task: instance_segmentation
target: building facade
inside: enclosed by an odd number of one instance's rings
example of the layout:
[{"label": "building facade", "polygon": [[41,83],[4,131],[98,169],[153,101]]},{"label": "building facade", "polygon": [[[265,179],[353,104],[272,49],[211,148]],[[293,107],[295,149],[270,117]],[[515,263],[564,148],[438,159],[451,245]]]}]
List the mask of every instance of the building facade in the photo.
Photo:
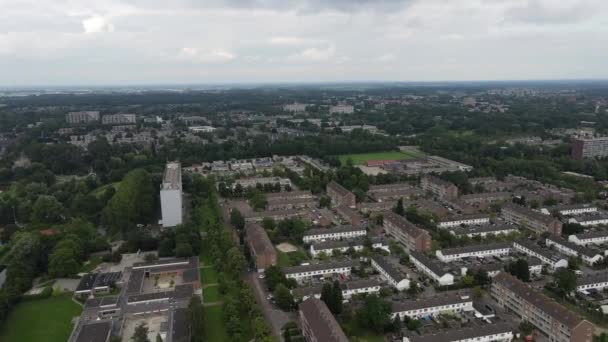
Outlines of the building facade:
[{"label": "building facade", "polygon": [[356,203],[356,199],[354,194],[345,188],[341,185],[334,181],[327,184],[326,191],[328,196],[330,197],[332,206],[336,207],[340,206],[355,207]]},{"label": "building facade", "polygon": [[183,223],[182,192],[181,163],[177,162],[169,162],[166,166],[161,186],[160,195],[161,204],[162,222],[163,227],[174,227]]},{"label": "building facade", "polygon": [[396,238],[400,242],[406,246],[409,251],[428,252],[431,248],[431,235],[426,231],[417,227],[403,217],[396,214],[390,211],[388,211],[383,214],[383,227],[386,232]]}]

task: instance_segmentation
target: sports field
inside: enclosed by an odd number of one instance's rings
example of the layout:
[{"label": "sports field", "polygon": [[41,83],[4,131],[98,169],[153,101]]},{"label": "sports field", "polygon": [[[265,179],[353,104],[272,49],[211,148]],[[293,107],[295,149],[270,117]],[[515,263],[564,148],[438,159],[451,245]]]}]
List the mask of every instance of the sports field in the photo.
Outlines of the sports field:
[{"label": "sports field", "polygon": [[373,160],[401,160],[412,159],[418,157],[412,153],[407,153],[396,151],[388,151],[386,152],[378,152],[370,153],[352,154],[340,155],[338,157],[342,165],[346,165],[347,160],[350,158],[354,165],[359,165],[364,164],[368,161]]}]

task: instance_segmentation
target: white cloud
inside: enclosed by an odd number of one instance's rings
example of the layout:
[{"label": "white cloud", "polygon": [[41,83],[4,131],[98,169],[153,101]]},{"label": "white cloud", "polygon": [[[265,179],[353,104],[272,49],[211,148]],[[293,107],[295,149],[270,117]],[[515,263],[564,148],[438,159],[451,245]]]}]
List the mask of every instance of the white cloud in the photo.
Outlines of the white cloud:
[{"label": "white cloud", "polygon": [[82,21],[82,25],[85,33],[93,33],[110,32],[114,32],[114,27],[110,20],[101,16],[92,16]]},{"label": "white cloud", "polygon": [[197,48],[189,47],[183,47],[178,54],[179,59],[193,62],[204,63],[222,63],[231,61],[237,58],[235,54],[223,49],[217,48],[209,50],[201,50]]},{"label": "white cloud", "polygon": [[274,36],[276,37],[272,37],[267,41],[271,44],[274,45],[299,45],[303,43],[305,41],[301,38],[297,37],[279,36]]},{"label": "white cloud", "polygon": [[332,45],[324,48],[314,47],[308,48],[301,51],[295,54],[288,56],[288,60],[295,61],[310,61],[314,62],[327,61],[334,57],[335,53],[335,47]]},{"label": "white cloud", "polygon": [[396,58],[394,54],[390,53],[389,53],[377,57],[375,60],[381,62],[390,62],[395,60]]}]

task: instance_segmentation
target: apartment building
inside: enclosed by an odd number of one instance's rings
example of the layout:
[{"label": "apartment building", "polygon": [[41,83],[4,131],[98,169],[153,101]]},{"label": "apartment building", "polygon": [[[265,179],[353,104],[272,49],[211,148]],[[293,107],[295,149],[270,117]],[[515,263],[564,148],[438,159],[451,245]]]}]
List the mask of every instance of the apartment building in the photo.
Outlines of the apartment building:
[{"label": "apartment building", "polygon": [[444,219],[439,221],[437,226],[440,228],[448,228],[457,227],[463,225],[479,225],[490,224],[490,219],[489,215],[483,214],[473,214],[469,215],[463,215]]},{"label": "apartment building", "polygon": [[594,212],[590,212],[570,216],[567,222],[578,224],[585,227],[599,226],[604,225],[608,225],[608,214],[604,211],[598,211]]},{"label": "apartment building", "polygon": [[283,111],[295,113],[302,113],[306,112],[307,104],[295,103],[291,104],[287,104],[283,105]]},{"label": "apartment building", "polygon": [[540,259],[542,263],[548,265],[549,269],[553,271],[559,268],[568,267],[568,262],[567,258],[565,258],[547,249],[544,249],[534,242],[527,240],[521,240],[513,242],[513,248],[517,251],[526,254],[526,255]]},{"label": "apartment building", "polygon": [[327,240],[335,240],[348,239],[359,238],[367,235],[366,229],[361,227],[355,227],[351,225],[346,225],[328,229],[324,228],[309,229],[305,232],[303,238],[303,242],[308,243],[315,242],[319,242]]},{"label": "apartment building", "polygon": [[427,276],[432,280],[441,286],[445,286],[454,284],[454,275],[448,271],[444,269],[443,265],[436,261],[429,258],[423,254],[411,250],[410,255],[410,260],[414,265],[419,272],[421,272]]},{"label": "apartment building", "polygon": [[519,225],[529,229],[539,234],[546,232],[559,236],[562,231],[562,223],[555,218],[532,210],[522,206],[511,203],[509,203],[502,207],[501,214],[502,217],[506,222]]},{"label": "apartment building", "polygon": [[385,257],[375,255],[370,258],[372,268],[378,272],[383,280],[399,291],[401,291],[409,288],[410,284],[410,281],[405,273],[401,271],[394,265],[389,262]]},{"label": "apartment building", "polygon": [[452,183],[441,179],[434,176],[428,175],[421,178],[421,188],[425,191],[429,192],[441,199],[448,200],[455,200],[458,196],[458,187]]},{"label": "apartment building", "polygon": [[345,188],[341,185],[334,181],[332,181],[327,184],[326,189],[327,195],[330,197],[332,206],[335,207],[341,206],[343,205],[349,207],[356,207],[356,199],[354,194]]},{"label": "apartment building", "polygon": [[256,223],[248,223],[245,228],[247,243],[254,263],[258,272],[262,272],[269,267],[277,264],[277,253],[264,228]]},{"label": "apartment building", "polygon": [[302,303],[299,308],[299,316],[303,334],[307,342],[347,342],[349,341],[339,324],[324,302],[315,298],[309,298]]},{"label": "apartment building", "polygon": [[121,114],[116,114],[106,115],[102,116],[101,121],[102,119],[102,124],[106,125],[113,124],[132,124],[136,123],[136,115],[134,114],[127,114],[119,113]]},{"label": "apartment building", "polygon": [[600,272],[590,276],[577,278],[576,291],[586,294],[594,290],[599,291],[603,290],[608,287],[608,273],[604,272]]},{"label": "apartment building", "polygon": [[564,205],[556,207],[553,211],[563,216],[576,215],[587,213],[592,213],[598,211],[597,205],[589,204],[573,204],[571,205]]},{"label": "apartment building", "polygon": [[403,217],[396,214],[390,211],[383,213],[383,227],[386,232],[396,238],[400,242],[406,246],[409,251],[428,252],[431,248],[431,235],[426,231],[417,227]]},{"label": "apartment building", "polygon": [[354,106],[350,105],[342,104],[338,104],[340,105],[330,106],[329,111],[330,114],[350,114],[354,113]]},{"label": "apartment building", "polygon": [[473,257],[482,258],[496,256],[505,256],[510,254],[511,250],[511,245],[507,243],[496,243],[492,244],[475,245],[437,250],[436,253],[437,258],[443,262],[450,262],[464,258]]},{"label": "apartment building", "polygon": [[495,323],[485,325],[445,331],[432,334],[426,334],[419,336],[412,336],[404,337],[403,342],[511,342],[514,338],[513,327],[506,323]]},{"label": "apartment building", "polygon": [[568,240],[578,245],[585,246],[591,244],[597,245],[602,244],[608,242],[608,231],[597,231],[595,232],[591,232],[579,234],[575,234],[568,236]]},{"label": "apartment building", "polygon": [[391,318],[399,317],[402,321],[406,317],[417,319],[431,317],[439,314],[448,313],[458,313],[468,311],[474,311],[473,300],[470,296],[456,293],[450,293],[446,294],[439,294],[435,297],[417,300],[413,300],[394,303],[392,305],[392,309]]},{"label": "apartment building", "polygon": [[522,320],[530,323],[543,333],[547,335],[550,341],[559,342],[591,342],[593,338],[594,327],[592,323],[582,319],[577,315],[569,310],[565,307],[549,298],[542,293],[528,286],[518,279],[505,272],[502,272],[493,278],[493,282],[491,288],[491,296],[497,301],[499,306],[508,310],[519,316]]},{"label": "apartment building", "polygon": [[66,122],[69,124],[78,124],[83,123],[98,122],[100,119],[100,111],[78,111],[76,112],[70,112],[66,114]]},{"label": "apartment building", "polygon": [[545,240],[545,244],[549,247],[553,247],[554,248],[561,253],[569,256],[580,257],[584,263],[588,265],[592,265],[604,259],[603,255],[599,252],[591,249],[584,246],[580,246],[574,243],[564,239],[560,237],[550,236]]},{"label": "apartment building", "polygon": [[608,156],[608,137],[597,137],[599,138],[578,139],[574,139],[572,149],[571,155],[573,159],[581,160],[582,159],[600,157],[604,157]]},{"label": "apartment building", "polygon": [[168,162],[166,166],[160,191],[162,222],[163,227],[174,227],[183,223],[182,192],[182,187],[181,164],[178,162]]},{"label": "apartment building", "polygon": [[477,226],[461,227],[450,229],[451,233],[457,236],[467,236],[471,238],[476,236],[485,237],[489,235],[493,235],[510,234],[518,231],[517,227],[513,225],[499,224],[494,225],[483,225]]},{"label": "apartment building", "polygon": [[345,205],[341,205],[335,208],[336,213],[343,219],[343,221],[355,227],[360,227],[363,223],[363,217],[354,209]]},{"label": "apartment building", "polygon": [[[374,279],[363,279],[342,283],[340,284],[342,291],[342,295],[343,299],[350,299],[353,295],[370,294],[378,294],[381,288],[381,285],[379,281]],[[319,285],[317,286],[312,286],[296,288],[290,291],[295,298],[303,300],[303,301],[311,297],[320,299],[321,297],[323,285]]]},{"label": "apartment building", "polygon": [[[338,240],[340,241],[333,240],[311,244],[309,251],[313,258],[319,257],[323,253],[328,256],[332,256],[336,251],[340,253],[346,253],[351,249],[358,252],[363,250],[365,246],[365,240],[361,239],[350,239],[346,240]],[[381,249],[390,253],[390,251],[387,241],[381,238],[371,238],[370,241],[372,249]]]},{"label": "apartment building", "polygon": [[294,279],[299,282],[310,278],[330,276],[334,274],[341,274],[345,276],[349,276],[354,266],[358,265],[358,263],[353,261],[344,261],[340,262],[332,262],[315,264],[286,267],[282,269],[286,277]]}]

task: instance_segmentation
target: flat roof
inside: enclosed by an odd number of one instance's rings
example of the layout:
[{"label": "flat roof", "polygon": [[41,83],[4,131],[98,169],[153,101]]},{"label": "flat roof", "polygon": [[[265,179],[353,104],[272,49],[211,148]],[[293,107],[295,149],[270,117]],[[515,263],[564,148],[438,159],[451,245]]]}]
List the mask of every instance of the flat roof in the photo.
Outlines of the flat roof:
[{"label": "flat roof", "polygon": [[426,334],[423,336],[413,336],[409,337],[409,342],[444,342],[461,341],[479,337],[511,332],[513,331],[513,327],[506,323],[495,323],[478,326],[459,329],[455,329],[437,333],[435,334]]},{"label": "flat roof", "polygon": [[164,175],[163,177],[162,190],[174,190],[181,189],[182,184],[181,173],[181,164],[178,162],[170,162],[166,164]]},{"label": "flat roof", "polygon": [[82,325],[75,341],[78,342],[105,342],[109,340],[112,323],[111,321],[104,321],[102,322],[98,322]]},{"label": "flat roof", "polygon": [[440,294],[434,297],[424,299],[404,301],[395,303],[392,304],[392,312],[395,313],[440,306],[463,303],[472,302],[473,300],[468,294],[454,293],[449,293],[447,294]]},{"label": "flat roof", "polygon": [[349,267],[353,267],[359,264],[357,261],[350,261],[330,262],[316,264],[285,267],[282,269],[285,274],[290,274],[315,271],[330,269]]},{"label": "flat roof", "polygon": [[450,255],[470,253],[484,251],[504,249],[508,248],[509,250],[512,246],[508,243],[495,243],[491,244],[471,245],[470,246],[458,247],[439,250],[444,255]]},{"label": "flat roof", "polygon": [[355,227],[351,225],[344,225],[331,228],[320,228],[310,229],[304,232],[304,236],[308,236],[321,235],[341,233],[352,232],[366,231],[365,227]]}]

